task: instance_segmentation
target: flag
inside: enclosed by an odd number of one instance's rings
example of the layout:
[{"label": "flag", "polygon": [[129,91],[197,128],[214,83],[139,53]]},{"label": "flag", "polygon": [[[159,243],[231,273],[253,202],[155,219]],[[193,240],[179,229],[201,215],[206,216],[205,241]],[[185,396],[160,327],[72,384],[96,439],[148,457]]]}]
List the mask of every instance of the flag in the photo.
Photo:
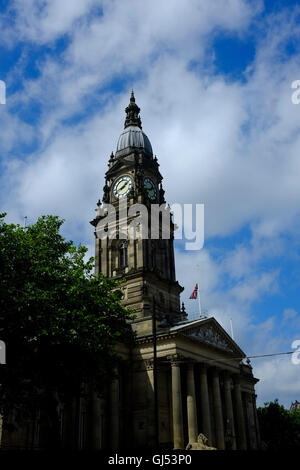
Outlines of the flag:
[{"label": "flag", "polygon": [[198,284],[196,284],[192,293],[189,298],[192,299],[197,299],[198,293]]}]

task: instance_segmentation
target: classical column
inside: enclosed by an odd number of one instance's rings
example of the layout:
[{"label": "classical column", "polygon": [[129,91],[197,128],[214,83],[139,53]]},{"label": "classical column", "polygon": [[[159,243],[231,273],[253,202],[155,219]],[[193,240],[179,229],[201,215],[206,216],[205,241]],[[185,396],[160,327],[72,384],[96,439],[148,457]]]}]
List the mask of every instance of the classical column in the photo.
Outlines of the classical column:
[{"label": "classical column", "polygon": [[246,450],[247,446],[245,426],[244,415],[241,390],[240,379],[239,377],[236,377],[234,383],[234,395],[235,407],[237,427],[237,434],[238,448],[241,450]]},{"label": "classical column", "polygon": [[234,417],[232,400],[231,389],[231,379],[228,373],[225,373],[224,378],[224,386],[225,408],[225,420],[226,424],[225,435],[225,440],[227,440],[229,449],[236,450],[236,441],[234,423]]},{"label": "classical column", "polygon": [[219,374],[218,370],[214,367],[212,376],[213,394],[214,411],[215,417],[215,425],[216,437],[217,447],[220,451],[225,449],[224,430],[223,417],[221,397],[220,389]]},{"label": "classical column", "polygon": [[252,397],[253,401],[254,414],[255,422],[256,431],[257,443],[258,449],[260,449],[261,445],[260,436],[260,432],[258,418],[257,413],[256,400],[257,396],[254,393]]},{"label": "classical column", "polygon": [[200,365],[200,387],[201,401],[200,399],[201,404],[202,426],[202,432],[209,440],[211,443],[212,434],[211,430],[210,411],[209,399],[207,379],[207,367],[204,365]]},{"label": "classical column", "polygon": [[255,416],[254,399],[255,401],[254,393],[248,393],[246,394],[247,406],[247,419],[248,429],[250,444],[250,448],[254,450],[257,450],[258,446],[257,431],[256,426]]},{"label": "classical column", "polygon": [[197,442],[198,429],[197,424],[196,396],[195,393],[194,370],[194,366],[192,363],[188,365],[187,374],[187,407],[188,429],[188,433],[189,443]]},{"label": "classical column", "polygon": [[181,385],[180,372],[180,367],[179,363],[175,360],[171,361],[172,377],[172,400],[173,422],[173,431],[174,449],[184,449],[183,425],[182,410]]},{"label": "classical column", "polygon": [[119,377],[117,374],[113,379],[110,386],[110,448],[116,451],[119,447],[119,425],[120,427],[119,418]]}]

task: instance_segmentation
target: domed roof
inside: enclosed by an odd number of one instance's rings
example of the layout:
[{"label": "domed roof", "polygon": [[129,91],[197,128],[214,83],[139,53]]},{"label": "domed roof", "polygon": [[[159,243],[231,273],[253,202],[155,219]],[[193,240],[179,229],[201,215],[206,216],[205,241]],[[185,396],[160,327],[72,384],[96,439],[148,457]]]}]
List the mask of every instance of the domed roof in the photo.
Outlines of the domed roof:
[{"label": "domed roof", "polygon": [[144,149],[146,153],[153,154],[151,143],[146,135],[139,126],[131,125],[126,127],[119,137],[117,145],[117,152],[124,150],[128,148]]},{"label": "domed roof", "polygon": [[122,156],[127,153],[126,148],[129,152],[132,149],[143,149],[145,153],[152,156],[153,154],[151,143],[146,135],[142,130],[141,119],[139,115],[140,109],[135,102],[135,98],[132,90],[129,105],[125,108],[126,116],[124,126],[124,130],[121,134],[118,140],[116,153],[116,157]]}]

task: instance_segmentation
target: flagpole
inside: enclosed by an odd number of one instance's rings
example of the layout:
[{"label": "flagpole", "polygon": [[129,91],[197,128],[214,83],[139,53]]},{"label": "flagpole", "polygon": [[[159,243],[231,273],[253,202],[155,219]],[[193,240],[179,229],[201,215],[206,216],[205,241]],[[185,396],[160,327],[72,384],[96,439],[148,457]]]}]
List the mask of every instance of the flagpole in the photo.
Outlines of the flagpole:
[{"label": "flagpole", "polygon": [[230,318],[230,322],[231,332],[231,336],[234,341],[233,325],[232,322],[232,318]]},{"label": "flagpole", "polygon": [[199,312],[199,317],[201,317],[202,313],[201,306],[200,291],[200,284],[198,281],[198,296]]}]

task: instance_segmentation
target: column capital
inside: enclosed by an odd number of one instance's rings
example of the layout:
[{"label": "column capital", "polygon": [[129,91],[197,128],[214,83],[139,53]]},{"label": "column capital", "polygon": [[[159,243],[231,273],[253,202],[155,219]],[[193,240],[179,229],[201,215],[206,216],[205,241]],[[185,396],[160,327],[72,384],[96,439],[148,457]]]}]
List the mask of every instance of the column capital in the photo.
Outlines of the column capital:
[{"label": "column capital", "polygon": [[208,364],[200,362],[199,365],[200,374],[203,373],[207,373],[208,368],[209,368]]},{"label": "column capital", "polygon": [[233,374],[232,377],[234,385],[235,386],[240,386],[242,381],[242,377],[238,374]]},{"label": "column capital", "polygon": [[232,379],[233,373],[231,371],[224,369],[222,371],[223,378],[226,379]]},{"label": "column capital", "polygon": [[152,359],[148,359],[144,361],[146,370],[153,370],[154,366],[154,360]]},{"label": "column capital", "polygon": [[186,358],[180,354],[175,354],[167,356],[167,360],[170,361],[172,367],[179,366],[180,364],[181,363],[186,362]]},{"label": "column capital", "polygon": [[115,380],[119,380],[120,373],[119,372],[119,366],[115,366],[113,370],[113,374],[112,378],[113,382]]},{"label": "column capital", "polygon": [[214,366],[210,368],[210,371],[213,376],[218,376],[219,378],[222,372],[222,369],[220,367]]}]

